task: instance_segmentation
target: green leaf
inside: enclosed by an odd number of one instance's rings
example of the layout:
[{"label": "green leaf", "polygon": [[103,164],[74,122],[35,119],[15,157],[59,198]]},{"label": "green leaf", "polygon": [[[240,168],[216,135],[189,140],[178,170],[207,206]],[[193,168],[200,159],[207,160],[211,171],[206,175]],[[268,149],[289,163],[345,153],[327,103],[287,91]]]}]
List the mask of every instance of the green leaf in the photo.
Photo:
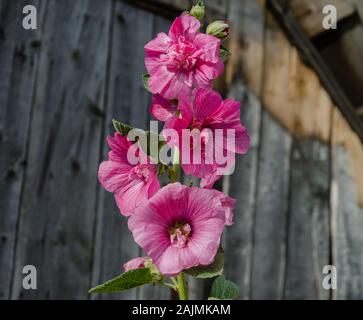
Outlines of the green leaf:
[{"label": "green leaf", "polygon": [[239,290],[236,284],[229,280],[226,280],[224,275],[220,275],[213,283],[212,288],[210,295],[209,300],[216,300],[220,299],[223,300],[227,300],[236,299],[239,295]]},{"label": "green leaf", "polygon": [[126,124],[120,122],[114,119],[113,118],[112,122],[115,129],[118,132],[123,136],[125,136],[134,128]]},{"label": "green leaf", "polygon": [[224,253],[222,248],[220,247],[217,252],[214,262],[210,265],[208,266],[204,266],[194,267],[183,271],[186,273],[191,276],[199,278],[210,278],[215,277],[222,274],[223,273],[224,263]]},{"label": "green leaf", "polygon": [[148,81],[150,77],[151,76],[147,73],[143,73],[145,74],[142,74],[142,78],[143,84],[145,89],[150,92],[149,86],[148,85]]},{"label": "green leaf", "polygon": [[123,291],[128,289],[135,288],[147,284],[154,283],[153,277],[151,272],[149,268],[142,268],[140,269],[131,270],[120,275],[112,279],[89,290],[89,293],[113,293]]},{"label": "green leaf", "polygon": [[229,57],[231,54],[231,52],[226,48],[222,46],[221,45],[220,52],[220,58],[224,61],[226,61]]}]

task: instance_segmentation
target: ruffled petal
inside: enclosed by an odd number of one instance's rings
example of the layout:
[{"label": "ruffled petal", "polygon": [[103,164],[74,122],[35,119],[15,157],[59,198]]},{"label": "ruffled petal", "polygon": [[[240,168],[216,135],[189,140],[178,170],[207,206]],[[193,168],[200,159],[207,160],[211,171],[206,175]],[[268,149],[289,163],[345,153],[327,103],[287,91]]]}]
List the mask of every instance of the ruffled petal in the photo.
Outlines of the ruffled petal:
[{"label": "ruffled petal", "polygon": [[156,38],[147,43],[144,47],[147,56],[148,55],[157,53],[158,54],[162,54],[167,52],[168,46],[171,40],[164,32],[158,34]]},{"label": "ruffled petal", "polygon": [[194,44],[197,48],[203,52],[199,57],[206,62],[216,63],[221,60],[220,59],[220,48],[221,40],[213,36],[207,35],[203,33],[199,33],[195,36],[194,40]]},{"label": "ruffled petal", "polygon": [[169,31],[169,36],[173,41],[177,42],[179,37],[180,36],[184,36],[186,40],[190,41],[194,41],[195,36],[199,29],[201,25],[200,21],[187,13],[184,13],[175,19],[171,26],[170,30]]}]

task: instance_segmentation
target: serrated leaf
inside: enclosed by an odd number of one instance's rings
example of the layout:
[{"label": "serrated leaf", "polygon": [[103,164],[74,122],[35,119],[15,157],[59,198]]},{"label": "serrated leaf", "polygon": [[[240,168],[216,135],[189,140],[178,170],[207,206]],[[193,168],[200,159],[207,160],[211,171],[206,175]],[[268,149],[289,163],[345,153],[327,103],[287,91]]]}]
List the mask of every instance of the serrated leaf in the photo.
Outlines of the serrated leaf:
[{"label": "serrated leaf", "polygon": [[89,293],[111,293],[120,292],[129,289],[138,287],[147,284],[153,283],[153,278],[149,268],[142,268],[140,269],[131,270],[120,275],[112,279],[89,290]]},{"label": "serrated leaf", "polygon": [[224,265],[224,253],[222,248],[219,248],[215,257],[214,261],[211,265],[207,266],[200,266],[191,268],[184,271],[186,273],[191,276],[199,278],[210,278],[215,277],[222,274],[223,273]]},{"label": "serrated leaf", "polygon": [[222,46],[221,45],[220,52],[220,58],[224,61],[226,61],[229,57],[231,54],[231,52],[226,48]]},{"label": "serrated leaf", "polygon": [[147,73],[143,73],[142,75],[142,79],[143,83],[145,89],[150,92],[150,89],[148,85],[148,81],[150,77],[151,76]]},{"label": "serrated leaf", "polygon": [[118,132],[123,136],[125,136],[134,128],[126,124],[120,122],[114,119],[113,118],[112,122],[115,129]]},{"label": "serrated leaf", "polygon": [[219,299],[223,300],[227,300],[236,299],[239,295],[239,290],[236,284],[229,280],[226,280],[224,275],[220,275],[213,283],[212,288],[209,299],[214,300]]}]

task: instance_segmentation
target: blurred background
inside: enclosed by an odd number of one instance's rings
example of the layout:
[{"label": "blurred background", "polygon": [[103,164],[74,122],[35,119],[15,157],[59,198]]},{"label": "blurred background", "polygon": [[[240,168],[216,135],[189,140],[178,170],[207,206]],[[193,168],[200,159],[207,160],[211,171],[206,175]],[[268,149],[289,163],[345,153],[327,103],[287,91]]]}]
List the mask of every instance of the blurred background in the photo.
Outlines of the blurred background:
[{"label": "blurred background", "polygon": [[[363,85],[363,0],[334,0],[206,0],[207,11],[204,25],[216,19],[227,19],[231,26],[231,35],[224,45],[233,53],[226,64],[224,76],[215,83],[222,94],[243,101],[241,118],[251,134],[252,144],[248,155],[238,158],[235,173],[216,186],[237,199],[234,225],[226,229],[223,239],[226,277],[239,285],[241,299],[363,299],[363,293]],[[111,118],[143,128],[148,129],[150,96],[144,89],[140,75],[145,71],[143,46],[159,32],[167,32],[173,19],[195,1],[184,0],[77,0],[0,0],[0,299],[170,299],[168,289],[149,286],[114,295],[90,297],[87,292],[90,287],[120,274],[125,261],[143,254],[133,241],[124,217],[119,214],[112,195],[104,191],[97,181],[98,165],[107,155],[106,136],[113,132]],[[37,8],[37,30],[26,30],[22,27],[23,7],[30,4]],[[189,279],[191,298],[207,298],[210,281]],[[37,290],[23,290],[24,265],[34,265],[37,269]],[[335,265],[337,274],[337,290],[324,289],[322,285],[325,265]],[[323,7],[333,3],[337,14],[337,29],[324,30]]]}]

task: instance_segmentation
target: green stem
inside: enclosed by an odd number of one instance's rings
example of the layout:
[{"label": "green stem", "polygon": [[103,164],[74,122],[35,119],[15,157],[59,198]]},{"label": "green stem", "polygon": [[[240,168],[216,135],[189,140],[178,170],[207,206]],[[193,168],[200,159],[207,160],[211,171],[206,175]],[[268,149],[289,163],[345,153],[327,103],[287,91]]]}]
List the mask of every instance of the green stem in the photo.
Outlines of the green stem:
[{"label": "green stem", "polygon": [[174,290],[177,291],[177,286],[171,283],[166,282],[162,282],[164,283],[161,283],[161,285],[165,286]]},{"label": "green stem", "polygon": [[173,163],[172,167],[169,167],[169,179],[171,183],[175,182],[179,182],[180,178],[180,173],[179,154],[179,150],[176,148],[174,148],[174,156]]},{"label": "green stem", "polygon": [[[176,282],[176,285],[177,291],[179,295],[180,300],[188,300],[187,285],[184,273],[182,271],[177,277],[177,279],[173,278],[172,279],[173,282]],[[170,182],[178,182],[180,179],[180,172],[179,155],[179,151],[176,147],[174,150],[173,166],[169,169],[169,174]]]},{"label": "green stem", "polygon": [[180,300],[188,300],[187,286],[186,283],[185,276],[183,272],[182,272],[177,276],[178,288],[178,292]]}]

